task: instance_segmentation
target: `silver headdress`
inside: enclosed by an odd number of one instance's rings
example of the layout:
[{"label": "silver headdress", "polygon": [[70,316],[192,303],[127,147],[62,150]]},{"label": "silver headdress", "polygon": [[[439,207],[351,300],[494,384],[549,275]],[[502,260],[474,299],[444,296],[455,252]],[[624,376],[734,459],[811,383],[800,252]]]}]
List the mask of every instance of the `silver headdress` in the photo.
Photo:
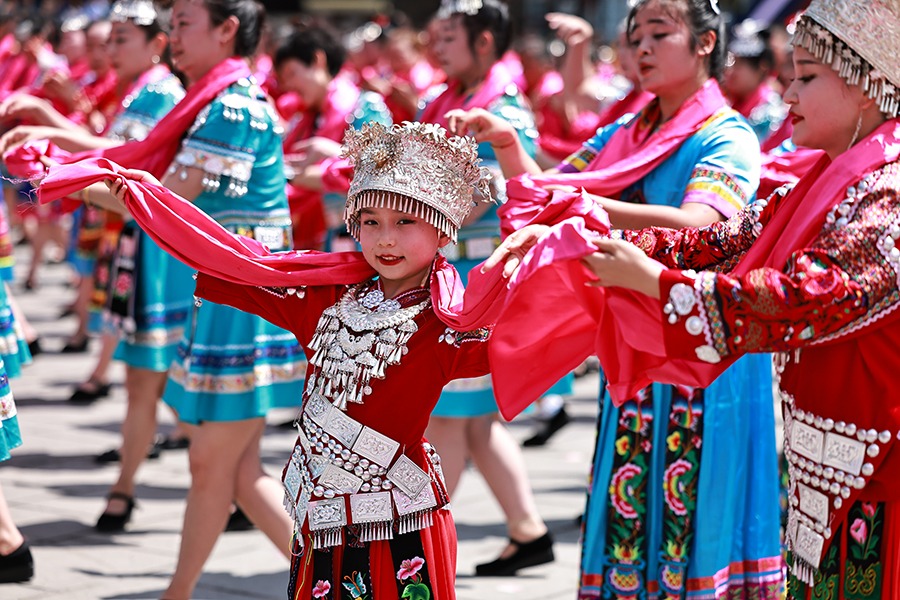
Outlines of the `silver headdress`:
[{"label": "silver headdress", "polygon": [[113,22],[118,22],[133,21],[136,25],[145,26],[151,25],[158,19],[158,13],[152,0],[120,0],[112,6],[109,16],[109,20]]},{"label": "silver headdress", "polygon": [[890,117],[896,117],[900,112],[900,44],[900,0],[813,0],[798,22],[794,38],[794,44],[803,47],[825,64],[830,64],[849,85],[856,85],[862,82],[864,90],[870,98],[877,100],[881,112]]},{"label": "silver headdress", "polygon": [[360,227],[359,212],[362,208],[385,207],[409,213],[426,220],[455,241],[457,231],[471,210],[475,193],[485,201],[491,201],[489,170],[480,166],[476,142],[470,137],[449,136],[444,128],[431,123],[406,122],[388,127],[371,122],[359,130],[348,129],[345,135],[343,155],[349,158],[355,167],[344,215],[349,232],[358,240]]},{"label": "silver headdress", "polygon": [[440,19],[445,19],[455,14],[476,15],[483,7],[483,0],[442,0],[437,16]]}]

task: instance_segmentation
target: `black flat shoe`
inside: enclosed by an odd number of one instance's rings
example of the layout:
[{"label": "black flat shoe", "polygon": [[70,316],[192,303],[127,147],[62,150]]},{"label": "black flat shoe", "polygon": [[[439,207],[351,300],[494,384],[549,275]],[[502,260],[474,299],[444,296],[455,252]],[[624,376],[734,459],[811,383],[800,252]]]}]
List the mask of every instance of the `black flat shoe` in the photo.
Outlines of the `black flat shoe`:
[{"label": "black flat shoe", "polygon": [[[121,460],[121,455],[119,449],[113,449],[96,456],[94,460],[98,463],[103,464],[117,462]],[[158,444],[154,443],[149,448],[146,458],[151,460],[159,458],[161,453]]]},{"label": "black flat shoe", "polygon": [[92,379],[77,386],[68,401],[77,404],[89,404],[101,398],[108,396],[111,388],[110,383],[102,383]]},{"label": "black flat shoe", "polygon": [[225,531],[246,531],[255,529],[255,526],[246,515],[238,506],[236,510],[231,514],[225,527]]},{"label": "black flat shoe", "polygon": [[60,353],[65,354],[83,353],[87,351],[89,343],[89,337],[85,337],[79,342],[71,340],[65,344],[65,345],[60,351]]},{"label": "black flat shoe", "polygon": [[40,338],[36,338],[28,343],[28,348],[30,353],[33,358],[43,353],[43,349],[40,343]]},{"label": "black flat shoe", "polygon": [[96,530],[102,532],[118,532],[123,531],[130,520],[136,504],[133,497],[120,492],[110,492],[107,499],[116,499],[123,500],[126,504],[126,509],[124,513],[116,514],[105,512],[101,514],[95,526]]},{"label": "black flat shoe", "polygon": [[165,451],[186,449],[189,447],[190,441],[188,437],[172,437],[166,436],[157,441],[155,445],[161,450]]},{"label": "black flat shoe", "polygon": [[34,566],[33,559],[28,542],[24,541],[18,548],[8,555],[0,555],[0,583],[19,583],[28,581],[34,576]]},{"label": "black flat shoe", "polygon": [[538,429],[534,435],[522,442],[523,447],[537,447],[545,445],[553,435],[570,422],[570,418],[563,407],[547,421],[541,421]]},{"label": "black flat shoe", "polygon": [[508,542],[515,547],[515,552],[507,558],[499,558],[491,562],[477,565],[475,571],[475,576],[490,576],[494,577],[513,576],[519,569],[548,563],[554,561],[553,540],[549,531],[542,536],[530,542],[524,543],[518,542],[510,538]]}]

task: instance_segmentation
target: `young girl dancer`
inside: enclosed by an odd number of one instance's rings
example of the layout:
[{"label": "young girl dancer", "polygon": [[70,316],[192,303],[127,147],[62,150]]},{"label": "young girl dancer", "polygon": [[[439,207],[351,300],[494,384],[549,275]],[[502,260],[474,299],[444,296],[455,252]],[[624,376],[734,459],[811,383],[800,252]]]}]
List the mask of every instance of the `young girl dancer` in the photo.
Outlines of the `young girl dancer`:
[{"label": "young girl dancer", "polygon": [[[487,374],[486,329],[460,334],[455,328],[463,290],[458,274],[437,251],[453,239],[470,210],[475,189],[489,199],[488,177],[479,166],[476,145],[469,139],[447,136],[442,128],[429,124],[407,123],[387,129],[377,124],[347,133],[347,153],[356,167],[345,212],[345,223],[362,248],[362,253],[268,252],[262,244],[227,232],[192,205],[171,194],[147,173],[125,170],[103,159],[55,168],[41,186],[45,201],[105,178],[139,224],[176,257],[199,269],[196,296],[258,314],[296,334],[310,360],[302,408],[297,420],[300,434],[284,473],[285,504],[295,521],[295,539],[290,581],[290,598],[335,597],[343,587],[354,597],[431,597],[439,600],[454,599],[456,537],[438,455],[423,437],[430,413],[448,380]],[[477,311],[480,322],[489,322],[490,297]]]}]

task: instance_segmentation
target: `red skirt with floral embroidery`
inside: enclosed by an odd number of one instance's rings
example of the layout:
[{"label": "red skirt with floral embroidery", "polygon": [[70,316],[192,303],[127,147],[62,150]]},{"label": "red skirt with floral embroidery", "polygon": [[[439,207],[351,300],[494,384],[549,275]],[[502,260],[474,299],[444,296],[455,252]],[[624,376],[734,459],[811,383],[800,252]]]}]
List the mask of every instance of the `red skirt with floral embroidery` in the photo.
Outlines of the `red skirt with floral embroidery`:
[{"label": "red skirt with floral embroidery", "polygon": [[399,600],[403,598],[430,598],[434,600],[454,600],[457,545],[455,525],[449,510],[438,510],[433,513],[433,524],[425,529],[396,536],[391,540],[364,543],[357,540],[352,527],[345,531],[343,545],[321,550],[312,550],[312,537],[306,536],[303,550],[296,543],[291,568],[288,595],[289,600],[367,600],[374,597],[380,600]]}]

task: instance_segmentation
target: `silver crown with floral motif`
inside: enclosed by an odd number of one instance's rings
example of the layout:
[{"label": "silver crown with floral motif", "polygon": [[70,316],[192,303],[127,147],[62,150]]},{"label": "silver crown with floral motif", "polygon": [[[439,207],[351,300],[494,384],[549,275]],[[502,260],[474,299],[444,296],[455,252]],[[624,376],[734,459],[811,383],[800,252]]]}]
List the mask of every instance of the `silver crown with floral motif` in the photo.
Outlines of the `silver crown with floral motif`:
[{"label": "silver crown with floral motif", "polygon": [[354,175],[350,185],[344,216],[349,232],[358,240],[360,227],[359,212],[362,208],[385,207],[412,214],[427,221],[455,241],[458,229],[469,213],[476,199],[491,202],[489,170],[480,166],[476,142],[470,137],[449,136],[444,128],[431,123],[406,122],[388,127],[371,122],[358,130],[350,129],[345,133],[343,154],[354,164]]}]

